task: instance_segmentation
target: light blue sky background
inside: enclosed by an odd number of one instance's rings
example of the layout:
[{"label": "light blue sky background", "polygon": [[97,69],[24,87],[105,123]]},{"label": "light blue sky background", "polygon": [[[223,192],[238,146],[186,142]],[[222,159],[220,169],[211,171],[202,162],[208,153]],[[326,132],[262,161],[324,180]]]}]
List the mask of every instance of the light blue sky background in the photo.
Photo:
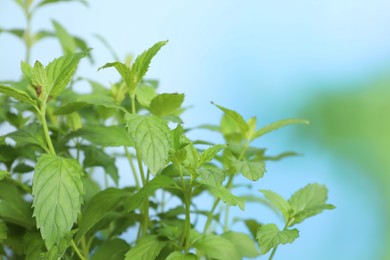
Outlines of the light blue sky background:
[{"label": "light blue sky background", "polygon": [[[160,79],[161,92],[185,92],[187,105],[195,105],[184,116],[187,126],[193,126],[203,123],[211,123],[219,119],[221,113],[210,104],[210,100],[241,112],[246,119],[256,114],[260,126],[282,118],[298,116],[299,106],[307,102],[308,97],[319,90],[322,82],[343,82],[358,81],[389,65],[390,57],[389,11],[390,1],[382,0],[322,0],[317,1],[301,0],[254,1],[210,0],[186,1],[125,1],[113,0],[109,1],[92,1],[88,9],[79,4],[64,4],[49,6],[39,11],[33,22],[33,29],[51,28],[50,19],[55,19],[65,26],[69,32],[87,39],[94,51],[96,62],[93,66],[84,61],[79,70],[79,74],[107,83],[117,80],[116,72],[107,70],[96,72],[97,68],[105,63],[113,60],[109,53],[91,34],[98,33],[106,38],[121,57],[131,53],[139,53],[157,41],[169,39],[169,44],[163,48],[153,62],[148,77]],[[381,249],[381,224],[388,220],[381,218],[380,197],[373,183],[352,164],[336,165],[330,154],[317,148],[304,146],[291,139],[294,126],[272,134],[259,141],[258,145],[269,148],[271,155],[290,149],[301,152],[304,156],[269,164],[266,176],[255,188],[271,189],[287,197],[294,191],[310,182],[326,183],[330,191],[330,202],[336,205],[337,209],[309,220],[300,227],[301,237],[292,245],[284,246],[278,249],[276,259],[303,260],[308,259],[352,259],[356,260],[377,259]],[[24,47],[17,39],[7,35],[0,35],[0,80],[19,78],[19,62],[24,56]],[[23,16],[11,0],[0,0],[0,26],[7,28],[24,26]],[[32,60],[38,59],[46,63],[60,54],[60,46],[53,40],[45,40],[33,49]],[[275,220],[274,216],[259,206],[247,205],[246,213],[265,221]],[[345,171],[346,175],[340,175],[340,166]],[[205,131],[193,135],[204,135]]]}]

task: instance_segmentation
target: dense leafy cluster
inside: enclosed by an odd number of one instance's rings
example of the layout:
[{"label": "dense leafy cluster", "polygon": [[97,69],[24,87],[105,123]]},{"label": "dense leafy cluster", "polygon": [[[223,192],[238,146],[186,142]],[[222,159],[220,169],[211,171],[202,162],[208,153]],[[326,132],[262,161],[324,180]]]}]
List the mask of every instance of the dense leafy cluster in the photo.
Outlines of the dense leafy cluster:
[{"label": "dense leafy cluster", "polygon": [[[283,217],[285,225],[283,229],[274,224],[261,224],[259,220],[240,218],[248,226],[249,234],[230,230],[228,214],[230,206],[237,206],[244,211],[246,198],[234,194],[237,176],[243,175],[250,184],[264,177],[266,160],[276,160],[292,154],[288,153],[273,157],[265,154],[265,150],[251,145],[253,141],[272,131],[290,124],[308,124],[304,119],[286,119],[261,128],[257,127],[256,118],[245,119],[237,112],[216,104],[215,108],[224,112],[220,124],[200,127],[220,133],[226,142],[218,144],[203,140],[191,140],[180,116],[183,112],[184,95],[177,93],[157,93],[157,82],[144,78],[152,59],[167,42],[159,42],[138,56],[132,64],[117,61],[105,64],[101,69],[113,68],[121,75],[120,80],[109,87],[85,78],[73,79],[78,65],[84,57],[92,57],[84,41],[71,35],[58,22],[53,22],[54,31],[32,34],[30,29],[4,29],[0,31],[14,34],[25,41],[28,54],[32,46],[45,35],[57,37],[65,54],[44,66],[38,60],[30,66],[29,55],[21,62],[22,80],[3,82],[0,86],[0,124],[7,123],[14,129],[0,138],[0,254],[15,259],[158,259],[231,259],[254,258],[272,251],[270,259],[280,244],[292,243],[298,236],[298,230],[292,227],[332,206],[326,203],[328,190],[322,185],[310,184],[298,191],[288,200],[269,190],[262,190],[253,196],[264,197],[263,203],[279,212]],[[33,5],[32,1],[15,0],[25,12],[28,21],[35,10],[55,1],[41,1]],[[202,209],[193,202],[195,198],[206,193],[214,201]],[[87,81],[91,87],[91,93],[81,95],[74,91],[79,81]],[[119,170],[133,179],[132,186],[119,188]],[[117,169],[116,158],[127,158],[129,165],[128,169]],[[93,173],[103,168],[105,183],[100,185]],[[132,235],[134,241],[125,240],[121,235],[128,230]],[[175,198],[179,203],[169,203],[169,198]],[[198,218],[204,218],[204,224],[198,224]],[[110,188],[108,177],[114,185]]]}]

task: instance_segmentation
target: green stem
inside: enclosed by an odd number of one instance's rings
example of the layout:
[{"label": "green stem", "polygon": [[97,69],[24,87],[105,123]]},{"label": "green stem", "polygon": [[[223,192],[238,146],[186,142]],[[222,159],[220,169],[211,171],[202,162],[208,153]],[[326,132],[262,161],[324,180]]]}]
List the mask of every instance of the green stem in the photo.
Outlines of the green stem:
[{"label": "green stem", "polygon": [[129,152],[127,147],[125,146],[124,145],[125,154],[129,162],[133,175],[137,189],[138,190],[140,189],[140,185],[139,181],[135,167],[133,160],[133,158],[132,158],[130,153]]},{"label": "green stem", "polygon": [[[283,231],[287,230],[290,225],[291,224],[293,220],[291,219],[289,219],[286,223],[283,229]],[[272,260],[275,254],[278,247],[277,245],[272,251],[270,256],[269,259],[270,260]]]},{"label": "green stem", "polygon": [[182,246],[185,239],[185,253],[188,254],[190,247],[190,243],[189,245],[190,239],[189,239],[191,227],[190,211],[191,191],[191,187],[188,188],[186,184],[185,183],[182,167],[183,166],[179,165],[179,171],[181,178],[182,184],[182,188],[185,204],[185,225],[183,234],[180,245]]},{"label": "green stem", "polygon": [[40,108],[42,109],[39,111],[40,120],[42,124],[43,128],[44,134],[45,139],[51,155],[56,155],[54,147],[50,137],[49,132],[45,115],[46,113],[46,108],[44,105]]},{"label": "green stem", "polygon": [[132,109],[132,113],[135,114],[136,113],[135,100],[135,95],[131,95],[130,93],[131,103]]},{"label": "green stem", "polygon": [[86,260],[86,259],[79,250],[76,245],[73,239],[71,241],[71,245],[74,250],[81,260]]},{"label": "green stem", "polygon": [[10,177],[6,176],[5,178],[9,181],[11,182],[20,188],[27,193],[32,194],[32,190],[29,186],[24,184],[21,182],[14,179]]}]

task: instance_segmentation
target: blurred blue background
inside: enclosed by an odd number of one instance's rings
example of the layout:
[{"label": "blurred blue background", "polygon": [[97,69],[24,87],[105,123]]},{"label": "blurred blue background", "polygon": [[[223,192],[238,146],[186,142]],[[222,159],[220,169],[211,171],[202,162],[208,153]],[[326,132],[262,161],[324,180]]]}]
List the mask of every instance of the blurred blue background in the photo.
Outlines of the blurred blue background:
[{"label": "blurred blue background", "polygon": [[[118,78],[114,71],[96,72],[97,68],[113,59],[108,51],[92,34],[97,33],[105,37],[121,58],[130,53],[137,54],[158,41],[168,39],[169,43],[152,62],[148,77],[159,79],[161,92],[185,92],[187,105],[194,105],[183,115],[187,127],[219,121],[221,112],[211,105],[210,100],[238,111],[246,118],[256,115],[260,126],[287,117],[305,117],[311,120],[311,126],[293,126],[271,134],[259,140],[257,144],[268,149],[270,155],[292,149],[304,155],[267,165],[267,173],[254,189],[272,189],[287,198],[296,190],[311,182],[325,183],[329,190],[329,202],[337,206],[336,210],[323,213],[300,226],[300,237],[294,244],[280,247],[275,259],[346,259],[361,260],[390,259],[386,246],[390,243],[389,210],[390,192],[390,90],[390,77],[386,77],[390,67],[390,2],[386,0],[258,1],[205,0],[191,1],[176,0],[164,1],[91,1],[88,8],[76,2],[44,7],[33,20],[33,30],[52,28],[51,19],[57,20],[72,34],[85,38],[94,50],[95,64],[91,65],[84,61],[77,74],[89,77],[107,84]],[[20,76],[19,65],[24,56],[24,47],[18,39],[6,34],[0,34],[0,80],[16,79]],[[25,26],[23,15],[12,0],[0,0],[0,26],[8,29]],[[57,41],[48,39],[36,45],[32,52],[32,61],[38,59],[45,63],[60,55],[61,49]],[[265,222],[280,221],[265,209],[257,205],[247,204],[246,214]]]}]

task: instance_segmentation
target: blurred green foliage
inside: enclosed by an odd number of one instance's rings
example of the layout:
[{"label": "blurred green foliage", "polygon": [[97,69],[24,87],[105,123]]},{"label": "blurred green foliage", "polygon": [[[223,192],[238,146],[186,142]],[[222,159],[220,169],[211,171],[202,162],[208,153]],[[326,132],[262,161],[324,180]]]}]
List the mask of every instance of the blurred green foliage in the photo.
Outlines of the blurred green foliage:
[{"label": "blurred green foliage", "polygon": [[[304,108],[302,116],[310,120],[312,126],[311,129],[303,129],[300,133],[300,137],[318,143],[332,153],[335,158],[351,163],[359,167],[372,178],[381,194],[384,199],[383,211],[386,214],[385,219],[390,218],[390,173],[390,76],[381,76],[374,79],[367,80],[363,83],[346,85],[341,83],[339,90],[333,91],[327,90],[312,99]],[[385,245],[390,244],[390,221],[382,228],[385,230],[386,238]],[[383,259],[390,259],[390,248],[386,247],[386,251]],[[369,191],[364,190],[362,196]]]}]

